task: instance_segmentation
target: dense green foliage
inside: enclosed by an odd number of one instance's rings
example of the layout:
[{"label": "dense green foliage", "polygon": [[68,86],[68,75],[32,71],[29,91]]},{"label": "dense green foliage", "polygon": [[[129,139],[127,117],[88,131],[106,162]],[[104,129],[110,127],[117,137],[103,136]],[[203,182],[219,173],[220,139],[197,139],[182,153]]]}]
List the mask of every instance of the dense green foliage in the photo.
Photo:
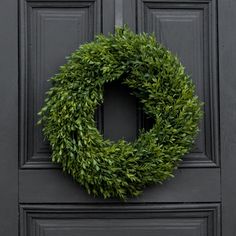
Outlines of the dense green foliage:
[{"label": "dense green foliage", "polygon": [[[83,45],[70,56],[67,63],[60,67],[60,72],[51,79],[52,87],[47,93],[47,97],[44,105],[40,112],[42,122],[44,126],[43,131],[52,146],[52,161],[62,164],[63,170],[71,174],[76,181],[86,188],[88,193],[97,196],[101,195],[105,198],[117,197],[121,199],[125,199],[130,196],[136,196],[140,194],[145,186],[162,182],[173,175],[173,171],[177,166],[183,156],[190,150],[195,137],[198,131],[198,124],[202,115],[201,108],[201,103],[195,94],[195,88],[189,77],[185,74],[184,69],[179,60],[164,47],[156,41],[155,37],[144,34],[135,34],[126,28],[117,28],[115,34],[107,36],[98,35],[94,41]],[[96,109],[103,101],[103,94],[104,84],[119,79],[123,85],[132,89],[133,95],[137,97],[144,108],[144,112],[155,121],[153,127],[146,132],[140,131],[139,137],[132,143],[122,140],[115,142],[105,140],[96,127],[94,117]]]}]

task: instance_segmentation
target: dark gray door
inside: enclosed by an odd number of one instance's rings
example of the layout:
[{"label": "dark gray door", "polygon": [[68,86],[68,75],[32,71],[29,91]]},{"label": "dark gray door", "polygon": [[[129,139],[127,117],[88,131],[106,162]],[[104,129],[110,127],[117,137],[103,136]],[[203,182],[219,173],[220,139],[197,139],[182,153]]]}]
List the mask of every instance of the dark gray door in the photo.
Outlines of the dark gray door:
[{"label": "dark gray door", "polygon": [[[103,235],[177,236],[236,236],[236,170],[236,90],[236,56],[235,43],[236,33],[235,22],[236,0],[79,0],[0,0],[0,9],[0,119],[0,236],[73,236],[77,235],[92,236]],[[42,104],[45,92],[50,86],[47,79],[58,71],[58,67],[65,62],[65,58],[82,43],[92,40],[97,33],[114,32],[114,25],[128,24],[135,32],[155,32],[157,39],[178,55],[196,84],[198,94],[205,103],[204,111],[205,115],[200,127],[201,131],[193,151],[185,157],[174,178],[160,185],[147,188],[142,196],[124,203],[114,200],[107,201],[89,196],[68,176],[62,173],[60,167],[51,163],[48,143],[43,140],[40,127],[36,126],[37,114]],[[114,140],[124,136],[128,140],[136,139],[138,127],[148,127],[148,122],[138,110],[136,102],[118,83],[106,86],[104,107],[97,115],[99,127],[104,136]]]}]

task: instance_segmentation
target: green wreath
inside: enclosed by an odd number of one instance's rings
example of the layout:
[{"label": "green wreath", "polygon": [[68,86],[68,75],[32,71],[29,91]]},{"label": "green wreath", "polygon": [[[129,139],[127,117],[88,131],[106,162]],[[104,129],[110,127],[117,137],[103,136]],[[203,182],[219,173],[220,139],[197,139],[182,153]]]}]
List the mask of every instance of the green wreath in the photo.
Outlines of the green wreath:
[{"label": "green wreath", "polygon": [[[101,195],[105,198],[116,198],[125,199],[131,196],[138,196],[147,185],[161,183],[168,178],[173,176],[173,172],[180,162],[184,154],[190,151],[195,137],[198,131],[198,124],[202,114],[201,107],[202,105],[195,93],[195,87],[179,61],[173,54],[155,40],[156,37],[145,34],[134,34],[126,27],[116,29],[115,34],[111,34],[107,37],[100,35],[92,42],[83,45],[70,56],[67,63],[60,67],[60,72],[51,79],[52,87],[47,93],[47,97],[44,105],[39,113],[44,126],[43,131],[50,143],[52,150],[52,161],[61,164],[64,171],[68,172],[79,184],[85,187],[88,193],[97,196]],[[145,132],[141,130],[137,139],[131,143],[122,139],[117,142],[105,140],[97,128],[94,118],[96,109],[103,101],[103,94],[104,84],[116,80],[120,80],[122,84],[132,89],[133,95],[137,97],[142,105],[146,115],[154,120],[153,128]]]}]

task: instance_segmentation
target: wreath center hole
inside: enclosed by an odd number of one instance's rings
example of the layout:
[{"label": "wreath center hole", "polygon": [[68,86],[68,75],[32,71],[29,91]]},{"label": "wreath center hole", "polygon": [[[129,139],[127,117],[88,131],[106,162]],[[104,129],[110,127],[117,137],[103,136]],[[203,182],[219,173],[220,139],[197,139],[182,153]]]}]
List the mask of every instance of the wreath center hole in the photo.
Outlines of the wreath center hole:
[{"label": "wreath center hole", "polygon": [[97,109],[96,116],[97,126],[100,131],[103,135],[105,139],[109,139],[113,141],[118,141],[119,139],[123,139],[129,142],[133,142],[137,138],[139,134],[139,129],[143,128],[148,131],[153,125],[153,119],[147,118],[137,98],[133,94],[131,96],[132,90],[126,86],[122,84],[120,80],[118,80],[104,85],[104,102],[102,106]]}]

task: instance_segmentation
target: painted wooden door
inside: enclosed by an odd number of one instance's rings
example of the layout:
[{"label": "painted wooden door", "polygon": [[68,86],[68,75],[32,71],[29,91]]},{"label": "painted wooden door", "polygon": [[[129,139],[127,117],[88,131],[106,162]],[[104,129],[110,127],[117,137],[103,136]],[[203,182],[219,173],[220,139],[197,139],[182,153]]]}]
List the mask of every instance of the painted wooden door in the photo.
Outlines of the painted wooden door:
[{"label": "painted wooden door", "polygon": [[[236,4],[235,0],[58,0],[0,0],[0,102],[1,106],[0,123],[0,236],[72,236],[79,235],[90,236],[101,235],[126,236],[130,235],[147,236],[234,236],[236,231],[235,221],[236,213],[236,174],[234,170],[236,163],[235,155],[236,151],[236,66],[236,51],[234,47],[236,35],[235,20]],[[58,71],[58,67],[64,63],[67,56],[81,44],[92,40],[96,34],[114,32],[115,25],[127,24],[135,32],[154,32],[158,40],[179,56],[196,85],[198,95],[204,102],[204,118],[200,126],[201,131],[192,152],[185,157],[174,178],[162,184],[147,188],[142,196],[123,203],[116,200],[104,200],[89,196],[68,176],[62,173],[59,166],[51,163],[49,145],[43,138],[40,127],[36,125],[37,113],[42,105],[45,91],[51,86],[46,80]],[[138,128],[147,126],[148,122],[138,111],[136,102],[123,87],[116,83],[106,86],[104,106],[97,115],[98,127],[105,137],[115,140],[123,137],[131,141],[136,138]]]}]

